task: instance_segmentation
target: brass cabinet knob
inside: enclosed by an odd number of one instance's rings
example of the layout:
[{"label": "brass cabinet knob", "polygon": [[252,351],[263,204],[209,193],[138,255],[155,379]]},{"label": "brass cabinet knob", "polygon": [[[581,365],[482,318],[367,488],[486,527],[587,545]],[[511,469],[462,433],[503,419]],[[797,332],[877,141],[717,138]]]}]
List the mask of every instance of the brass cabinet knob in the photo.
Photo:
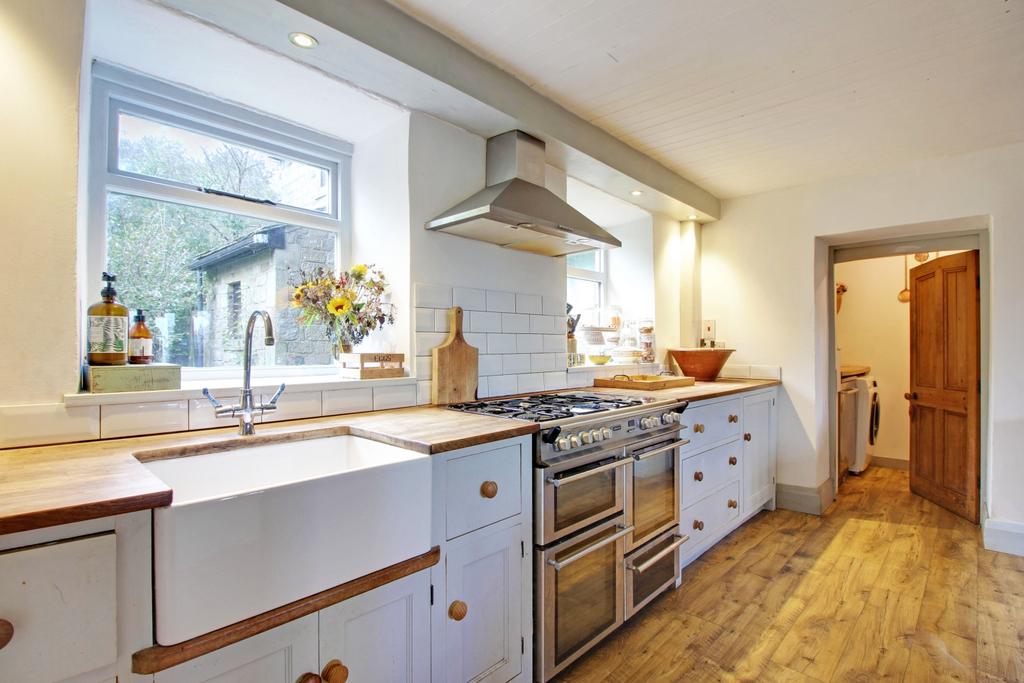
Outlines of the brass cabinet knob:
[{"label": "brass cabinet knob", "polygon": [[737,465],[738,461],[736,456],[730,456],[728,459],[728,465],[733,466]]},{"label": "brass cabinet knob", "polygon": [[703,473],[700,471],[695,471],[693,476],[694,480],[699,482],[704,480],[703,479]]},{"label": "brass cabinet knob", "polygon": [[324,683],[344,683],[348,680],[349,674],[348,668],[338,659],[331,659],[324,667],[321,673],[321,678]]},{"label": "brass cabinet knob", "polygon": [[2,649],[12,640],[14,633],[14,627],[12,623],[5,619],[0,619],[0,649]]},{"label": "brass cabinet knob", "polygon": [[729,508],[733,508],[733,509],[738,507],[738,501],[737,501],[733,499],[729,499],[727,502],[727,507]]},{"label": "brass cabinet knob", "polygon": [[464,601],[456,600],[450,604],[448,611],[448,616],[455,621],[462,621],[466,616],[468,612],[468,606]]},{"label": "brass cabinet knob", "polygon": [[696,530],[703,531],[704,527],[704,522],[699,520],[694,520],[693,523],[693,529]]},{"label": "brass cabinet knob", "polygon": [[498,486],[496,482],[488,480],[483,482],[480,487],[480,495],[485,498],[491,499],[495,498],[498,492]]},{"label": "brass cabinet knob", "polygon": [[309,672],[301,675],[296,681],[296,683],[322,683],[322,678],[318,674]]},{"label": "brass cabinet knob", "polygon": [[752,440],[752,435],[749,433],[745,433],[743,436],[743,440],[748,442]]},{"label": "brass cabinet knob", "polygon": [[738,423],[739,416],[734,414],[730,414],[728,417],[728,422],[731,423]]},{"label": "brass cabinet knob", "polygon": [[696,422],[693,426],[693,431],[696,433],[703,433],[705,428],[703,424],[697,423]]}]

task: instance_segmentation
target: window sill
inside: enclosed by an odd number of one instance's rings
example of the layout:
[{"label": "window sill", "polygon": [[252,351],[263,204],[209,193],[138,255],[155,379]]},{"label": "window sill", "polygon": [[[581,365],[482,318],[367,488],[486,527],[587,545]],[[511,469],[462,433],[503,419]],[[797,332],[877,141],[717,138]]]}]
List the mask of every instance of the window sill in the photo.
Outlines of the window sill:
[{"label": "window sill", "polygon": [[598,370],[612,370],[626,374],[637,374],[641,373],[652,374],[658,374],[661,366],[657,363],[650,363],[610,362],[602,365],[587,363],[583,365],[570,367],[566,370],[570,373],[591,371]]},{"label": "window sill", "polygon": [[[184,380],[180,389],[169,390],[101,393],[76,392],[64,395],[64,404],[68,407],[129,404],[196,399],[203,398],[202,389],[208,388],[217,395],[236,393],[241,391],[241,376],[229,379]],[[404,377],[381,379],[347,379],[325,375],[293,376],[277,378],[253,378],[252,389],[257,392],[268,393],[275,391],[282,381],[287,385],[286,396],[289,391],[324,391],[398,385],[416,385],[416,377]]]}]

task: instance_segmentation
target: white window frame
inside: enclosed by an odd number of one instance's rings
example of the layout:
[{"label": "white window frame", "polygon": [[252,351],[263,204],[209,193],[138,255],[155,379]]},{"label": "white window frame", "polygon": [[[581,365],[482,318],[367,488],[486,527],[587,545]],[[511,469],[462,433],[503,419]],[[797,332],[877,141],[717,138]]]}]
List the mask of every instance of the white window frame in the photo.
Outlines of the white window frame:
[{"label": "white window frame", "polygon": [[566,278],[572,278],[586,280],[599,283],[599,297],[598,306],[603,307],[607,305],[608,274],[607,273],[607,249],[597,250],[598,269],[596,270],[577,268],[567,266],[566,271]]},{"label": "white window frame", "polygon": [[[107,194],[113,192],[333,232],[337,234],[335,260],[340,268],[349,260],[351,237],[351,164],[352,144],[246,108],[230,104],[182,87],[100,62],[92,64],[88,156],[87,213],[85,235],[85,279],[81,284],[82,298],[80,303],[83,317],[96,292],[88,284],[98,282],[106,264]],[[206,192],[190,184],[135,174],[118,169],[117,115],[122,112],[170,124],[233,143],[326,168],[331,174],[330,209],[327,213],[280,204],[274,205]],[[252,368],[255,377],[337,374],[333,365],[311,366],[260,366]],[[238,366],[183,368],[183,380],[236,378]]]}]

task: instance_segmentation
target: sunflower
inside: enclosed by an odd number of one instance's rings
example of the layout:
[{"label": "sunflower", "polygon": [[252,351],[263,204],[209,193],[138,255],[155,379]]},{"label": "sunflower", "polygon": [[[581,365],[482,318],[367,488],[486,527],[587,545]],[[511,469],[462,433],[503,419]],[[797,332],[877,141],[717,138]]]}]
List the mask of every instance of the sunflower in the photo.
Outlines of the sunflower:
[{"label": "sunflower", "polygon": [[366,275],[368,270],[367,266],[363,264],[357,264],[351,268],[351,273],[354,279],[358,281],[363,279]]},{"label": "sunflower", "polygon": [[294,291],[291,298],[291,303],[292,307],[299,308],[303,306],[303,298],[305,294],[305,286],[297,286]]},{"label": "sunflower", "polygon": [[341,316],[346,314],[352,309],[352,303],[350,299],[345,297],[333,297],[328,303],[327,307],[329,312],[335,316]]}]

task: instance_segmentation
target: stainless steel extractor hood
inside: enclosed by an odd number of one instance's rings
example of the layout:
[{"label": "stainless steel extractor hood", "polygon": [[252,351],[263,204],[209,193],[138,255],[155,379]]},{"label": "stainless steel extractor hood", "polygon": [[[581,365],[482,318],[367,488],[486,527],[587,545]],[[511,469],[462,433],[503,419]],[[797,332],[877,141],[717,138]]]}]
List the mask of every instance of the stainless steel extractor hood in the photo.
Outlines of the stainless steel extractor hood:
[{"label": "stainless steel extractor hood", "polygon": [[545,159],[543,142],[521,131],[512,130],[487,140],[486,187],[427,223],[425,228],[492,243],[508,248],[550,256],[557,256],[601,248],[622,246],[620,241],[544,187]]}]

